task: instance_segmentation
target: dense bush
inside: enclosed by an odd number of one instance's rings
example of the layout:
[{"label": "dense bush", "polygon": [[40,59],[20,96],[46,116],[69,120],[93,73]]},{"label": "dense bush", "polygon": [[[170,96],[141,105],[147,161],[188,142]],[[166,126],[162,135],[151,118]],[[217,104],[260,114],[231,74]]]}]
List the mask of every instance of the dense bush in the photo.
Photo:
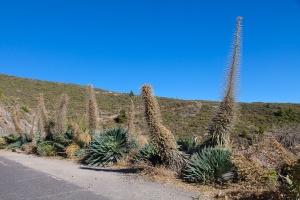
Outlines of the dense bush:
[{"label": "dense bush", "polygon": [[146,162],[144,161],[149,162],[154,166],[162,163],[160,156],[159,156],[157,151],[154,145],[150,143],[149,143],[145,145],[138,151],[134,158],[134,162],[141,162],[139,161]]},{"label": "dense bush", "polygon": [[54,141],[48,140],[41,140],[37,145],[37,154],[43,156],[52,156],[56,155],[65,156],[65,146],[61,144]]},{"label": "dense bush", "polygon": [[83,162],[91,166],[108,166],[113,164],[117,162],[126,155],[135,147],[135,141],[133,138],[129,138],[127,131],[123,128],[119,127],[118,128],[110,129],[99,135],[95,135],[91,142],[88,146],[86,152],[86,156]]},{"label": "dense bush", "polygon": [[291,125],[288,125],[283,127],[276,130],[275,131],[274,135],[277,141],[286,148],[293,152],[294,154],[298,154],[299,153],[300,139],[300,124],[295,124]]},{"label": "dense bush", "polygon": [[22,145],[26,144],[32,141],[32,137],[31,139],[28,134],[24,134],[17,136],[19,135],[10,134],[8,135],[7,135],[3,137],[8,145],[8,149],[20,149]]},{"label": "dense bush", "polygon": [[179,147],[178,147],[180,151],[184,151],[186,152],[191,150],[197,147],[198,144],[195,139],[190,137],[185,137],[187,138],[179,138],[177,141],[177,143]]},{"label": "dense bush", "polygon": [[3,137],[6,141],[8,144],[16,142],[19,138],[17,135],[13,134],[11,134],[7,135],[3,136]]},{"label": "dense bush", "polygon": [[54,156],[55,154],[55,148],[53,144],[53,142],[49,141],[42,141],[38,143],[37,148],[37,154],[41,156]]},{"label": "dense bush", "polygon": [[227,181],[234,177],[233,168],[234,166],[230,160],[231,151],[223,148],[216,147],[214,148],[206,148],[202,149],[199,153],[194,154],[183,172],[183,178],[190,182],[200,182],[204,184],[214,182],[222,182]]},{"label": "dense bush", "polygon": [[297,200],[299,200],[300,198],[300,179],[299,175],[300,173],[300,160],[298,160],[298,163],[289,171],[288,175],[285,179],[286,184],[285,185],[285,191],[284,191],[286,199]]},{"label": "dense bush", "polygon": [[7,147],[7,143],[5,139],[4,138],[0,136],[0,149],[3,149]]},{"label": "dense bush", "polygon": [[119,113],[119,115],[113,120],[117,123],[121,123],[119,124],[124,123],[125,123],[127,119],[126,113],[125,109],[122,109]]}]

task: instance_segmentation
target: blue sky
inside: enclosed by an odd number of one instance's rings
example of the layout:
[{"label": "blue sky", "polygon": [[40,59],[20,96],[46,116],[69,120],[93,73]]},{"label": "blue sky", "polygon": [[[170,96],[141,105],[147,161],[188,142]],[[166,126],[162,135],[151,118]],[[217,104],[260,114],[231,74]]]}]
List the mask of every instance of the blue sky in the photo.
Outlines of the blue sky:
[{"label": "blue sky", "polygon": [[185,99],[210,100],[220,100],[227,58],[230,51],[237,16],[243,16],[243,43],[242,60],[240,76],[240,89],[238,93],[238,101],[245,102],[287,102],[300,103],[300,0],[196,0],[52,0],[0,0],[0,73],[29,78],[59,82],[74,83],[82,85],[92,84],[96,87],[113,91],[127,93],[132,90],[135,94],[139,94],[139,89],[145,82],[152,85],[157,96]]}]

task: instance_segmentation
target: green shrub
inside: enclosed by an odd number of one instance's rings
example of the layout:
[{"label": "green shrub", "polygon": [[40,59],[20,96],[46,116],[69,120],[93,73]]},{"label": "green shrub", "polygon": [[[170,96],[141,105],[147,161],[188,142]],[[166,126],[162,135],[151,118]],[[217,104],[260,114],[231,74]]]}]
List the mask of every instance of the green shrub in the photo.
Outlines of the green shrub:
[{"label": "green shrub", "polygon": [[223,148],[216,147],[214,148],[207,148],[203,149],[199,152],[193,155],[190,161],[183,172],[183,178],[190,182],[200,182],[204,184],[208,183],[217,182],[217,183],[224,182],[234,177],[233,169],[234,165],[230,162],[231,151]]},{"label": "green shrub", "polygon": [[119,124],[124,123],[125,123],[127,119],[126,113],[125,109],[122,109],[119,113],[119,115],[114,119],[116,123],[121,123]]},{"label": "green shrub", "polygon": [[28,110],[27,106],[23,105],[23,107],[22,105],[20,109],[27,113],[29,112],[29,108]]},{"label": "green shrub", "polygon": [[3,137],[6,141],[8,144],[16,142],[18,139],[19,141],[19,136],[18,136],[14,134],[11,134],[7,135],[3,136]]},{"label": "green shrub", "polygon": [[[130,97],[133,97],[134,95],[133,91],[131,90],[129,94]],[[1,97],[1,96],[0,95],[0,97]]]},{"label": "green shrub", "polygon": [[179,138],[177,141],[178,147],[179,145],[179,150],[182,151],[188,151],[193,149],[197,147],[198,143],[196,142],[194,138],[188,137],[184,138]]},{"label": "green shrub", "polygon": [[117,162],[126,155],[128,154],[131,149],[135,147],[135,141],[129,138],[127,132],[124,128],[118,127],[119,128],[110,129],[99,135],[95,135],[90,144],[87,148],[86,152],[86,156],[83,162],[91,166],[108,166],[113,164]]},{"label": "green shrub", "polygon": [[246,138],[248,137],[248,131],[247,130],[243,130],[241,136],[241,137]]},{"label": "green shrub", "polygon": [[40,141],[42,142],[38,143],[37,148],[37,154],[41,156],[54,156],[55,154],[55,148],[53,144],[53,142],[49,141]]},{"label": "green shrub", "polygon": [[80,160],[84,158],[86,155],[86,150],[83,148],[79,148],[81,149],[77,149],[74,153],[75,157]]},{"label": "green shrub", "polygon": [[276,169],[271,168],[267,170],[264,170],[261,175],[261,178],[267,182],[270,186],[274,187],[278,186],[278,176],[276,171],[274,170]]},{"label": "green shrub", "polygon": [[158,154],[157,150],[153,144],[149,143],[145,145],[138,151],[134,158],[134,162],[143,161],[148,161],[154,166],[162,163],[160,156]]},{"label": "green shrub", "polygon": [[0,136],[0,149],[3,149],[7,147],[7,143],[5,139],[4,138]]},{"label": "green shrub", "polygon": [[10,134],[11,135],[4,136],[4,138],[9,145],[8,144],[8,149],[20,149],[20,148],[23,144],[27,144],[27,143],[31,142],[31,140],[27,134],[23,134],[19,136],[14,135]]},{"label": "green shrub", "polygon": [[300,175],[299,177],[300,171],[300,160],[298,160],[298,162],[289,172],[289,177],[288,175],[285,179],[286,183],[285,188],[286,189],[284,192],[286,196],[286,199],[297,200],[299,200],[300,198]]},{"label": "green shrub", "polygon": [[37,154],[43,156],[52,156],[56,155],[65,156],[65,146],[62,144],[58,143],[54,141],[48,140],[43,140],[39,142],[37,146]]},{"label": "green shrub", "polygon": [[19,149],[22,145],[22,141],[20,140],[18,140],[14,142],[9,144],[8,149]]}]

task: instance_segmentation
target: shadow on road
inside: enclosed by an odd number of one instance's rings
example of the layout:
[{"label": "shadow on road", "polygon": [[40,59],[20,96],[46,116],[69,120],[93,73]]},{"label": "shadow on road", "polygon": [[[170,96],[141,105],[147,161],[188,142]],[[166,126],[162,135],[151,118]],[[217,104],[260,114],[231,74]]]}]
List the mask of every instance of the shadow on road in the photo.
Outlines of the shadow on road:
[{"label": "shadow on road", "polygon": [[136,172],[142,169],[109,169],[99,168],[91,167],[81,166],[80,169],[88,170],[97,171],[108,172],[112,172],[125,174],[129,174],[138,173]]}]

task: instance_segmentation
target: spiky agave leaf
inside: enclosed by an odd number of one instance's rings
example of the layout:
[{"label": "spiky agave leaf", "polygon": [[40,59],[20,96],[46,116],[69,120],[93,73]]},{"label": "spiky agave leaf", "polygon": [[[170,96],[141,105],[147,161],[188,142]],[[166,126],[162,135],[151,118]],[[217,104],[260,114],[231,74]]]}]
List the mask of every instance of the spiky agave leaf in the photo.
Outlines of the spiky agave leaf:
[{"label": "spiky agave leaf", "polygon": [[118,127],[119,128],[110,129],[101,134],[95,136],[92,141],[88,146],[86,152],[85,163],[91,166],[108,166],[113,164],[117,162],[122,158],[135,146],[134,141],[128,138],[128,135],[126,130],[122,128]]},{"label": "spiky agave leaf", "polygon": [[180,138],[176,141],[179,147],[180,152],[181,151],[183,151],[187,152],[196,148],[198,144],[195,140],[194,138]]},{"label": "spiky agave leaf", "polygon": [[152,165],[161,164],[162,162],[160,156],[158,154],[156,147],[151,143],[147,143],[141,148],[135,156],[134,159],[135,162],[144,161],[149,161]]},{"label": "spiky agave leaf", "polygon": [[183,172],[183,178],[190,182],[201,182],[205,184],[213,182],[219,182],[226,181],[233,178],[234,173],[232,172],[234,165],[230,162],[231,151],[227,149],[217,147],[215,148],[207,148],[203,149],[198,153],[194,154]]}]

